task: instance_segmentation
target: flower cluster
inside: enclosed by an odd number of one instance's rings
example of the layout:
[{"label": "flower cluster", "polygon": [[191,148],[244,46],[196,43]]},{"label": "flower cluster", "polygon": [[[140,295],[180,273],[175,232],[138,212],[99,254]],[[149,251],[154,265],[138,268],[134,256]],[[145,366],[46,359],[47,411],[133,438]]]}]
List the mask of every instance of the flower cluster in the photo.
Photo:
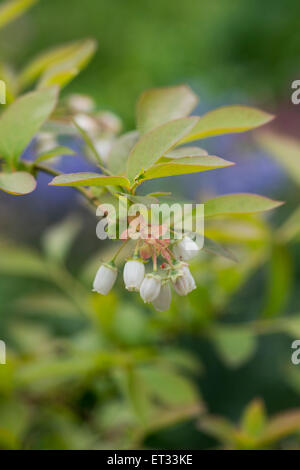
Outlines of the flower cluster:
[{"label": "flower cluster", "polygon": [[[197,254],[199,247],[190,237],[186,236],[182,240],[173,242],[169,240],[149,239],[143,240],[142,244],[138,241],[136,247],[134,257],[126,261],[123,272],[124,283],[127,290],[133,292],[139,292],[141,297],[145,303],[151,303],[157,311],[161,312],[169,309],[171,301],[171,284],[178,295],[183,296],[188,294],[196,288],[196,284],[188,266],[187,261]],[[96,275],[93,286],[93,290],[105,296],[111,290],[117,279],[118,270],[113,259],[110,263],[102,263]],[[153,262],[153,272],[146,273],[145,264],[148,258],[152,258]],[[157,264],[157,260],[160,255],[164,260],[158,269]]]},{"label": "flower cluster", "polygon": [[[90,96],[81,94],[71,94],[64,103],[63,111],[67,115],[63,125],[69,125],[68,133],[76,131],[76,127],[81,129],[89,138],[100,157],[103,164],[107,164],[109,154],[112,148],[116,135],[122,130],[122,123],[119,117],[113,113],[108,111],[97,111],[95,102]],[[47,131],[40,131],[36,137],[36,149],[37,153],[42,154],[53,150],[59,143],[55,133]],[[89,149],[86,149],[90,159],[94,162],[94,157]]]}]

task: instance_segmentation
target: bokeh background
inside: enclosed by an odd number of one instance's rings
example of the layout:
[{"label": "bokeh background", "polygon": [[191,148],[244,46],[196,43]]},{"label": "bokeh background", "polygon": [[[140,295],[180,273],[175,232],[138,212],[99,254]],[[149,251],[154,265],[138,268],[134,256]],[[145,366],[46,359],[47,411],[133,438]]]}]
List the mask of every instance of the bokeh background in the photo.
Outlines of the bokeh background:
[{"label": "bokeh background", "polygon": [[[299,202],[300,142],[299,147],[300,107],[291,103],[291,83],[299,77],[300,36],[299,31],[300,3],[294,0],[284,3],[278,0],[253,1],[135,0],[41,0],[24,15],[0,31],[0,60],[19,70],[34,56],[45,49],[74,40],[90,37],[97,39],[99,47],[88,67],[63,90],[63,98],[72,93],[85,93],[93,97],[99,110],[109,110],[121,117],[124,130],[134,129],[135,104],[139,94],[147,88],[188,83],[200,97],[196,115],[225,104],[250,104],[276,114],[276,120],[268,127],[278,136],[284,135],[287,153],[292,153],[292,165],[286,165],[283,152],[270,151],[254,133],[216,137],[200,143],[212,153],[236,162],[236,167],[201,174],[163,180],[153,185],[154,189],[170,190],[182,197],[200,201],[210,196],[232,192],[256,192],[285,201],[285,205],[264,217],[250,216],[216,221],[207,227],[208,232],[236,254],[238,263],[203,252],[192,265],[199,288],[187,298],[174,302],[170,312],[159,314],[123,290],[122,281],[106,299],[90,294],[90,284],[101,258],[112,246],[95,238],[96,217],[84,205],[72,189],[48,188],[48,176],[40,176],[38,188],[33,194],[19,198],[1,193],[0,284],[0,339],[5,340],[8,350],[7,365],[0,365],[0,448],[46,449],[127,448],[166,448],[201,449],[227,446],[231,448],[300,448],[300,367],[291,363],[291,341],[300,338],[300,287]],[[69,143],[79,152],[75,158],[61,161],[62,169],[86,170],[79,141]],[[279,413],[288,413],[266,425],[273,429],[268,438],[260,434],[264,421]]]}]

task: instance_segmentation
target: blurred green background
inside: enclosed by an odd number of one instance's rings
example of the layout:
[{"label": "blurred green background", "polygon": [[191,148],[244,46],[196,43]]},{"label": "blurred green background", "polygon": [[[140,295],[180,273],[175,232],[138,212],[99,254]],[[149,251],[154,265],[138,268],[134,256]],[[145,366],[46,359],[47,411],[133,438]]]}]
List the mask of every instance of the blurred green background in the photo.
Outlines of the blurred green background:
[{"label": "blurred green background", "polygon": [[[93,95],[99,109],[113,111],[123,119],[125,129],[133,128],[135,102],[142,91],[151,87],[188,83],[200,97],[199,114],[218,105],[235,103],[256,105],[278,115],[271,129],[294,139],[278,153],[260,144],[253,135],[212,139],[204,143],[220,155],[238,162],[236,168],[224,170],[222,179],[215,174],[177,178],[176,183],[166,182],[163,187],[180,188],[180,194],[197,199],[207,194],[235,191],[256,191],[286,201],[285,205],[266,217],[248,216],[214,221],[207,226],[207,233],[233,251],[239,259],[238,263],[203,252],[192,266],[199,288],[186,299],[177,298],[169,312],[159,314],[123,290],[122,279],[110,295],[104,298],[90,293],[91,282],[102,256],[112,248],[95,237],[96,217],[85,209],[70,189],[47,189],[47,178],[40,180],[39,191],[22,199],[0,194],[1,226],[0,261],[0,338],[7,343],[7,365],[0,365],[0,448],[57,449],[122,448],[166,448],[201,449],[218,447],[237,448],[300,448],[300,367],[291,363],[291,341],[300,338],[300,245],[299,198],[300,144],[295,143],[299,133],[299,109],[290,102],[291,82],[299,77],[300,36],[299,31],[300,3],[294,0],[284,3],[278,0],[253,1],[135,0],[41,0],[23,16],[2,30],[0,60],[19,70],[32,57],[47,48],[78,39],[92,37],[98,40],[99,48],[91,64],[64,90],[63,95],[75,92]],[[285,150],[291,157],[289,166],[285,159]]]}]

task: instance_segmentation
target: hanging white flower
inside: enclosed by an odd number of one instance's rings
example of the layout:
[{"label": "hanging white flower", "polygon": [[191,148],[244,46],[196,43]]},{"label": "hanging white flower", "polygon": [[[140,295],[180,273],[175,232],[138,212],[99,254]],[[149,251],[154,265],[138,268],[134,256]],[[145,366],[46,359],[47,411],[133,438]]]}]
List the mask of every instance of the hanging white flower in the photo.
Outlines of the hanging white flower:
[{"label": "hanging white flower", "polygon": [[49,132],[42,131],[37,134],[36,141],[36,149],[38,153],[45,153],[52,150],[58,145],[57,142],[56,138],[54,134]]},{"label": "hanging white flower", "polygon": [[81,113],[79,113],[74,116],[74,120],[77,125],[86,132],[89,136],[93,137],[97,135],[99,132],[99,127],[96,119],[95,119],[91,116],[87,114]]},{"label": "hanging white flower", "polygon": [[152,301],[154,307],[157,311],[162,312],[169,310],[171,301],[171,290],[169,282],[168,281],[162,283],[159,295],[154,299],[153,303]]},{"label": "hanging white flower", "polygon": [[176,258],[181,260],[186,261],[190,259],[195,256],[199,250],[197,243],[187,236],[184,237],[184,238],[175,244],[174,243],[173,249],[174,255],[175,253]]},{"label": "hanging white flower", "polygon": [[139,290],[144,279],[145,274],[145,270],[144,263],[139,260],[130,260],[125,263],[123,274],[123,277],[126,289],[130,291],[139,291]]},{"label": "hanging white flower", "polygon": [[161,287],[161,280],[158,275],[154,274],[147,274],[144,279],[141,285],[140,290],[140,294],[145,303],[149,303],[156,299],[158,297]]},{"label": "hanging white flower", "polygon": [[113,141],[112,139],[104,138],[96,138],[94,142],[94,146],[101,158],[104,163],[107,164],[111,150],[113,145]]},{"label": "hanging white flower", "polygon": [[91,112],[94,108],[95,107],[95,103],[93,99],[90,96],[82,94],[71,94],[68,100],[68,105],[71,111],[75,113],[87,113]]},{"label": "hanging white flower", "polygon": [[173,285],[175,290],[180,296],[184,296],[191,292],[192,290],[196,289],[196,285],[193,277],[187,265],[183,265],[180,270],[180,274],[177,278],[175,282],[173,282]]},{"label": "hanging white flower", "polygon": [[115,283],[117,276],[117,268],[109,264],[103,264],[99,268],[94,280],[93,287],[93,291],[98,292],[98,293],[103,295],[107,295],[112,288]]}]

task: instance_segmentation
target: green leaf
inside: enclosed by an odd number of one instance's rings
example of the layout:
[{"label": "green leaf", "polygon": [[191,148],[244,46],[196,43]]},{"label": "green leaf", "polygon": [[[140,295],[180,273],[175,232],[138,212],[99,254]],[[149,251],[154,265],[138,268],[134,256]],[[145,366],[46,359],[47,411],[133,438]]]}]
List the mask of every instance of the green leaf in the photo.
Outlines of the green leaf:
[{"label": "green leaf", "polygon": [[44,73],[40,80],[38,84],[38,89],[46,88],[50,86],[56,85],[62,88],[65,86],[74,78],[79,74],[79,69],[68,65],[69,64],[61,66],[56,66],[51,68]]},{"label": "green leaf", "polygon": [[209,154],[206,150],[199,147],[193,146],[185,146],[183,147],[179,147],[166,153],[163,157],[173,159],[179,158],[186,157],[191,157],[204,156]]},{"label": "green leaf", "polygon": [[222,134],[244,132],[261,126],[271,121],[274,117],[274,116],[258,109],[245,106],[225,106],[209,112],[200,118],[198,122],[188,135],[182,139],[182,143],[190,141]]},{"label": "green leaf", "polygon": [[270,199],[266,197],[254,194],[242,193],[236,193],[227,195],[220,196],[205,202],[205,215],[206,217],[223,215],[230,214],[257,213],[273,209],[282,205],[283,202]]},{"label": "green leaf", "polygon": [[15,101],[3,112],[0,118],[0,155],[14,166],[19,158],[36,133],[48,118],[54,109],[57,101],[57,89],[55,87],[28,93]]},{"label": "green leaf", "polygon": [[203,250],[207,252],[211,253],[215,255],[221,256],[234,262],[237,262],[237,259],[231,251],[226,248],[215,241],[212,240],[206,237],[205,236]]},{"label": "green leaf", "polygon": [[211,170],[231,166],[235,164],[225,160],[216,156],[203,156],[201,157],[189,157],[179,158],[175,160],[171,160],[164,163],[159,163],[151,167],[142,174],[139,178],[140,181],[145,180],[170,176],[175,175],[187,174]]},{"label": "green leaf", "polygon": [[113,145],[108,159],[107,166],[110,171],[114,174],[122,174],[126,172],[127,161],[131,150],[136,143],[139,137],[139,133],[136,131],[132,131],[127,133],[116,139]]},{"label": "green leaf", "polygon": [[40,0],[11,0],[3,3],[0,7],[0,28],[4,27],[5,25],[14,20],[20,16],[29,8]]},{"label": "green leaf", "polygon": [[194,108],[198,101],[197,97],[188,86],[181,85],[179,86],[152,89],[145,91],[140,97],[137,106],[137,127],[141,134],[146,133],[159,126],[170,121],[188,116]]},{"label": "green leaf", "polygon": [[45,251],[50,258],[60,261],[63,261],[72,245],[72,244],[80,229],[80,223],[78,219],[71,216],[65,219],[60,223],[50,227],[43,235],[42,242]]},{"label": "green leaf", "polygon": [[289,253],[285,246],[277,245],[273,245],[271,253],[268,280],[268,285],[266,291],[266,296],[265,305],[263,313],[263,317],[273,317],[282,314],[285,303],[289,295],[292,279],[292,265]]},{"label": "green leaf", "polygon": [[163,368],[149,365],[139,369],[138,373],[153,397],[168,405],[175,405],[193,403],[197,402],[199,398],[196,390],[192,383],[173,370]]},{"label": "green leaf", "polygon": [[152,197],[161,197],[170,196],[173,194],[170,192],[151,192],[153,193],[149,193],[145,196]]},{"label": "green leaf", "polygon": [[35,160],[35,163],[39,163],[43,161],[51,159],[59,156],[66,155],[74,155],[77,153],[68,147],[63,146],[59,146],[51,150],[39,155]]},{"label": "green leaf", "polygon": [[250,359],[250,357],[254,354],[256,347],[256,338],[252,331],[248,327],[229,325],[231,326],[226,326],[218,327],[214,332],[212,338],[222,360],[231,367],[238,367]]},{"label": "green leaf", "polygon": [[43,260],[35,251],[15,246],[6,242],[0,242],[0,256],[1,260],[0,267],[0,273],[7,275],[20,276],[26,276],[40,278],[49,278],[49,273]]},{"label": "green leaf", "polygon": [[86,131],[80,127],[77,123],[75,119],[72,120],[72,121],[75,127],[79,132],[81,136],[85,143],[92,153],[95,158],[96,162],[98,162],[98,166],[101,168],[104,163],[102,158],[95,146],[93,141]]},{"label": "green leaf", "polygon": [[10,194],[18,195],[22,195],[30,193],[35,190],[36,186],[36,181],[30,173],[21,171],[22,172],[6,173],[0,173],[0,190],[4,191]]},{"label": "green leaf", "polygon": [[78,173],[63,174],[55,177],[49,184],[55,186],[73,186],[77,187],[82,186],[103,186],[107,185],[118,186],[118,185],[126,187],[130,186],[128,179],[122,176],[106,176],[101,174],[95,173],[80,172]]},{"label": "green leaf", "polygon": [[[280,321],[281,330],[284,331],[292,338],[300,337],[300,314],[295,314],[297,315],[293,315],[286,317],[282,318],[281,323]],[[300,379],[299,381],[299,392],[300,390]],[[299,371],[299,379],[300,377],[300,369]]]},{"label": "green leaf", "polygon": [[72,70],[76,69],[80,70],[85,67],[95,52],[97,47],[96,41],[92,39],[83,40],[63,45],[45,52],[36,57],[22,72],[20,76],[20,85],[22,88],[26,87],[36,80],[40,76],[45,73],[50,69],[52,69],[52,74],[57,66],[65,67],[65,70]]},{"label": "green leaf", "polygon": [[285,170],[292,179],[298,184],[300,184],[300,141],[287,136],[278,135],[271,133],[261,133],[256,139],[260,146],[268,152]]},{"label": "green leaf", "polygon": [[261,445],[265,446],[271,443],[273,443],[300,430],[300,409],[294,409],[294,410],[281,413],[277,415],[270,419],[264,431],[263,435],[260,440]]},{"label": "green leaf", "polygon": [[193,128],[198,118],[194,117],[195,118],[184,118],[169,122],[159,127],[144,135],[137,143],[130,152],[127,168],[129,179],[133,182],[136,176],[143,171],[151,166],[171,148]]},{"label": "green leaf", "polygon": [[157,198],[153,196],[146,196],[134,195],[123,193],[116,193],[121,195],[126,198],[135,204],[142,204],[149,208],[151,208],[151,205],[154,204],[158,204],[158,202],[159,202]]},{"label": "green leaf", "polygon": [[289,242],[293,240],[299,240],[300,236],[300,206],[295,210],[294,210],[290,216],[284,222],[278,230],[278,236],[281,241]]},{"label": "green leaf", "polygon": [[38,316],[42,314],[45,315],[50,315],[58,317],[68,317],[74,320],[75,317],[78,316],[78,310],[72,301],[67,298],[63,295],[54,293],[38,292],[39,293],[29,294],[17,299],[13,304],[16,311],[31,315],[36,315]]},{"label": "green leaf", "polygon": [[203,432],[213,436],[221,442],[228,444],[232,447],[236,431],[233,425],[226,418],[217,416],[209,415],[205,415],[199,419],[198,423],[199,427]]},{"label": "green leaf", "polygon": [[243,430],[247,434],[252,437],[258,437],[262,432],[266,424],[266,412],[263,401],[259,399],[254,399],[245,409],[242,418],[241,422],[241,426]]}]

